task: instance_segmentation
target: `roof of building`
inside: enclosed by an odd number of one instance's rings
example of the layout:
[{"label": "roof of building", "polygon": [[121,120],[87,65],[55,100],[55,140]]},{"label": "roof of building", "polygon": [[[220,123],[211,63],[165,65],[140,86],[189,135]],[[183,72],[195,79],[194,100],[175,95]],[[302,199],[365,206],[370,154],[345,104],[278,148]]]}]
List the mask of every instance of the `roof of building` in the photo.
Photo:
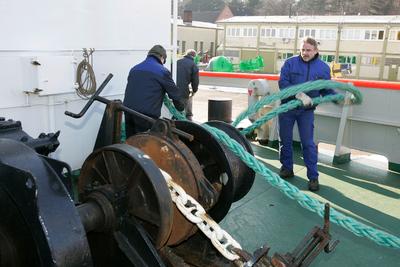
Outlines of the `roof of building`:
[{"label": "roof of building", "polygon": [[218,21],[218,23],[300,23],[304,24],[313,23],[356,23],[364,24],[373,23],[389,23],[400,24],[400,15],[392,16],[349,16],[345,15],[343,16],[284,16],[236,16],[223,20]]},{"label": "roof of building", "polygon": [[[213,23],[198,21],[192,21],[192,23],[186,23],[186,25],[183,21],[183,19],[178,18],[177,23],[178,26],[187,26],[199,28],[217,29],[221,29],[223,28],[217,25],[218,24]],[[171,23],[173,23],[173,19],[171,19]]]},{"label": "roof of building", "polygon": [[192,16],[193,20],[206,22],[215,23],[221,11],[195,11],[197,12],[192,12]]},{"label": "roof of building", "polygon": [[234,15],[228,5],[225,5],[223,9],[222,9],[220,13],[214,22],[214,23],[219,20],[227,19],[233,17]]},{"label": "roof of building", "polygon": [[[225,5],[221,10],[211,11],[193,11],[192,14],[192,19],[196,21],[200,21],[204,22],[215,23],[216,21],[233,17],[233,14],[231,10],[228,5]],[[183,17],[184,13],[183,15],[182,11],[178,14]]]}]

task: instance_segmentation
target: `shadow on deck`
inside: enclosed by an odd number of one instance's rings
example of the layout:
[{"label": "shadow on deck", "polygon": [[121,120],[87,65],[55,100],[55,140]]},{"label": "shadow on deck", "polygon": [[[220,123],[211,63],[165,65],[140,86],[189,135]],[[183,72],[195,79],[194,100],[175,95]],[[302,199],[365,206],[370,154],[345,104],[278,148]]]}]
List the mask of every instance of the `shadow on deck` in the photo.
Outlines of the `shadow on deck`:
[{"label": "shadow on deck", "polygon": [[[307,191],[307,182],[306,171],[300,151],[296,151],[294,157],[295,165],[294,169],[295,177],[287,180],[306,193],[324,203],[328,202],[337,210],[366,224],[400,237],[400,174],[362,164],[356,161],[340,165],[332,165],[332,157],[320,153],[318,165],[320,176],[320,190],[315,193]],[[282,192],[271,186],[262,176],[257,175],[254,185],[248,194],[241,200],[234,203],[228,215],[221,223],[222,227],[236,239],[244,249],[251,252],[265,244],[271,246],[270,256],[276,251],[281,252],[292,251],[296,246],[311,229],[315,225],[323,226],[323,219],[316,214],[303,208],[295,201],[288,198]],[[400,249],[395,249],[383,247],[366,238],[359,237],[337,225],[331,223],[331,233],[334,240],[339,238],[340,242],[335,251],[329,254],[321,253],[311,266],[397,266],[400,256]],[[279,172],[278,150],[253,144],[253,149],[259,160],[263,161],[268,168],[275,172]]]}]

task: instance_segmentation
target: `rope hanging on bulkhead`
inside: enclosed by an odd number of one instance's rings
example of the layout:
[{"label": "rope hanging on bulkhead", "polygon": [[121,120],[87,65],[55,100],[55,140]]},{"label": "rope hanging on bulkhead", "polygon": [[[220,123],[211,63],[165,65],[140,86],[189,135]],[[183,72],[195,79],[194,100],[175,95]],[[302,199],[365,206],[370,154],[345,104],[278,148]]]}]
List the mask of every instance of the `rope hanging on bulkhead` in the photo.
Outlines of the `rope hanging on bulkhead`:
[{"label": "rope hanging on bulkhead", "polygon": [[89,99],[91,95],[95,94],[96,88],[96,80],[95,75],[93,69],[93,52],[96,50],[93,48],[88,49],[84,48],[83,51],[83,60],[78,64],[76,76],[76,92],[78,96],[84,99]]}]

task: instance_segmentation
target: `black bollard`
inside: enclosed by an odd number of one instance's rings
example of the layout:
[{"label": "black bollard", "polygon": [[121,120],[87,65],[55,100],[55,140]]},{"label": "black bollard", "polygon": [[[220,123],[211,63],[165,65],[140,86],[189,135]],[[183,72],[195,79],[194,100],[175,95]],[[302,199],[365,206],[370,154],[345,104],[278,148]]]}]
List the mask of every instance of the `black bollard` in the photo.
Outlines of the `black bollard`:
[{"label": "black bollard", "polygon": [[231,123],[232,121],[232,99],[228,98],[214,98],[208,100],[208,121],[216,120],[223,121],[227,123]]}]

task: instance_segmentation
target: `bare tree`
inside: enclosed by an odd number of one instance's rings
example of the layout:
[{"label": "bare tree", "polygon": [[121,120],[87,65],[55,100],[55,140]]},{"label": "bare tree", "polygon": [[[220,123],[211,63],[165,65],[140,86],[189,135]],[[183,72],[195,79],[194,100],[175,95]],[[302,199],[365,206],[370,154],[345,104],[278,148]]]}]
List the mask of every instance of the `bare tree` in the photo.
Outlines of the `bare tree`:
[{"label": "bare tree", "polygon": [[370,4],[369,8],[368,13],[372,15],[386,15],[391,14],[394,4],[394,1],[392,0],[372,0],[371,2],[370,0]]},{"label": "bare tree", "polygon": [[279,15],[336,15],[381,15],[400,14],[400,4],[399,0],[243,0],[184,0],[185,5],[200,8],[203,10],[212,10],[223,2],[229,5],[235,15],[262,15],[266,16]]}]

